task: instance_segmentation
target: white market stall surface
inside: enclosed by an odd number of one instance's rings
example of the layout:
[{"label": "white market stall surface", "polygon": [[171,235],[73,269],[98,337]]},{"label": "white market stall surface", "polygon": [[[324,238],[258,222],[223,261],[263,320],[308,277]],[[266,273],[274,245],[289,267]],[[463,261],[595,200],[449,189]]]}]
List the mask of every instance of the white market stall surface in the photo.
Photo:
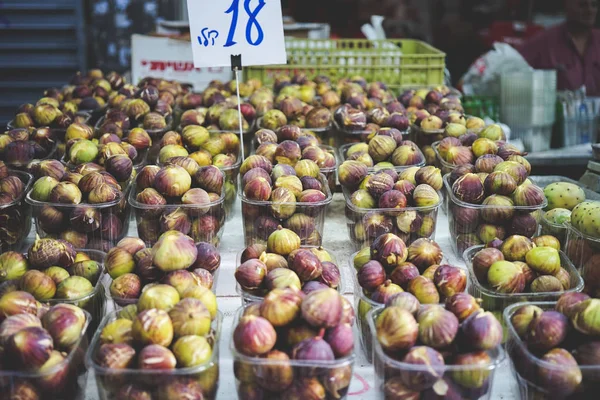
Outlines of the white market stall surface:
[{"label": "white market stall surface", "polygon": [[[232,356],[229,348],[232,329],[232,323],[235,312],[241,305],[241,300],[236,291],[234,273],[237,253],[244,248],[243,230],[239,200],[235,207],[235,216],[227,222],[219,250],[221,254],[221,268],[218,281],[217,292],[219,310],[224,314],[223,327],[220,343],[220,378],[217,399],[237,399]],[[344,268],[345,286],[344,294],[353,304],[352,275],[348,261],[354,250],[348,236],[344,211],[344,199],[342,193],[336,193],[327,213],[323,236],[324,240],[323,246],[334,253],[337,258],[339,267]],[[374,367],[366,359],[360,345],[359,334],[355,326],[356,348],[355,346],[356,360],[353,379],[348,394],[348,399],[370,400],[379,398],[378,392],[374,387]],[[507,358],[497,369],[493,386],[492,399],[518,399],[519,395],[516,382],[510,368],[510,363]],[[437,223],[436,241],[443,250],[445,263],[465,268],[465,264],[456,257],[451,248],[447,216],[440,210]],[[98,395],[95,380],[90,372],[85,400],[98,400]],[[135,221],[131,221],[129,235],[137,236]]]}]

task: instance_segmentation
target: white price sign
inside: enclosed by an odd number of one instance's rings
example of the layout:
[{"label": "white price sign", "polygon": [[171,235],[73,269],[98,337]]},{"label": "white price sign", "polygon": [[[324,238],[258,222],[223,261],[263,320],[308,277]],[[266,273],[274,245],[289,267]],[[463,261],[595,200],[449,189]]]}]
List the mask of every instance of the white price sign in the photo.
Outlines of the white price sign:
[{"label": "white price sign", "polygon": [[286,57],[281,5],[280,0],[187,0],[194,64],[196,68],[226,66],[231,66],[231,55],[241,54],[242,65],[255,65],[286,64]]}]

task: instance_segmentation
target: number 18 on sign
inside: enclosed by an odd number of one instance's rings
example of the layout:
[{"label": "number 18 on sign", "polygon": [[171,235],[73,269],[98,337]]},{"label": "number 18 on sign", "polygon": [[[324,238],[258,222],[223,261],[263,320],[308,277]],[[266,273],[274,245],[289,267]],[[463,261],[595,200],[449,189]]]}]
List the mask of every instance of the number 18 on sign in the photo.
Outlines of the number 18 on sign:
[{"label": "number 18 on sign", "polygon": [[187,0],[194,62],[195,67],[231,66],[231,54],[242,54],[242,65],[255,65],[286,64],[286,57],[281,5],[281,0]]}]

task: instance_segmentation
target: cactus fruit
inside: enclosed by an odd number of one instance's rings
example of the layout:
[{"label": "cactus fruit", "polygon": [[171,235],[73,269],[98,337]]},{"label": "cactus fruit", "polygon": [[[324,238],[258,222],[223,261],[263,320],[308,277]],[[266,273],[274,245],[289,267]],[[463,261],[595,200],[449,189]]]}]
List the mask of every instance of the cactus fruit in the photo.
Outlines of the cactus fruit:
[{"label": "cactus fruit", "polygon": [[595,238],[600,238],[600,201],[584,201],[573,208],[571,215],[571,222],[572,226],[582,233]]},{"label": "cactus fruit", "polygon": [[582,188],[575,184],[564,182],[557,182],[547,185],[544,189],[544,194],[548,201],[547,209],[550,210],[557,208],[563,208],[571,210],[586,199],[585,194]]}]

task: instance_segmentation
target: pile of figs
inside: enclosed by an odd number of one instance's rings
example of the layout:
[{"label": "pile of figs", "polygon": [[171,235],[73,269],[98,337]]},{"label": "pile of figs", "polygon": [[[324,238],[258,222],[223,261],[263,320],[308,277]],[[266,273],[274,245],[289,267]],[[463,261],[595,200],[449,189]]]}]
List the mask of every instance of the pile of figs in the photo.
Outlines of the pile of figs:
[{"label": "pile of figs", "polygon": [[512,235],[502,241],[496,240],[490,243],[490,246],[471,253],[471,258],[467,260],[471,264],[473,280],[479,285],[501,294],[530,293],[557,293],[570,290],[578,279],[578,275],[571,266],[570,270],[577,275],[572,277],[570,272],[565,268],[568,261],[561,256],[560,243],[555,237],[549,235],[539,236],[532,239],[518,235]]},{"label": "pile of figs", "polygon": [[326,287],[343,290],[341,272],[332,254],[321,247],[301,247],[300,237],[293,231],[279,226],[274,232],[270,234],[266,245],[256,243],[245,248],[240,255],[240,264],[237,268],[235,274],[236,281],[245,294],[261,297],[272,290],[290,288],[306,293]]},{"label": "pile of figs", "polygon": [[82,362],[87,343],[84,338],[91,317],[78,307],[70,304],[56,304],[51,307],[40,307],[29,293],[20,291],[5,292],[0,298],[0,340],[2,347],[0,354],[0,373],[3,377],[1,386],[3,398],[18,399],[37,399],[76,398],[83,395],[84,386],[77,383],[81,375],[85,380],[86,370]]},{"label": "pile of figs", "polygon": [[0,161],[3,161],[8,167],[18,169],[24,169],[29,163],[35,159],[44,159],[52,156],[56,150],[57,142],[56,136],[50,128],[46,127],[35,128],[31,127],[29,128],[16,128],[8,130],[0,135]]},{"label": "pile of figs", "polygon": [[216,245],[219,241],[225,217],[224,200],[224,190],[225,176],[221,170],[212,164],[200,168],[195,161],[188,157],[177,157],[169,160],[161,167],[150,165],[142,168],[136,178],[136,183],[131,193],[129,203],[134,207],[139,237],[149,245],[153,245],[158,240],[160,235],[171,230],[175,230],[192,237],[195,242],[210,242]]},{"label": "pile of figs", "polygon": [[600,300],[591,298],[583,293],[565,293],[554,303],[520,303],[511,307],[505,314],[506,323],[509,327],[510,337],[507,348],[517,374],[523,379],[528,391],[541,397],[558,399],[584,397],[596,393],[599,388],[598,372],[600,367],[600,318]]},{"label": "pile of figs", "polygon": [[491,388],[495,369],[504,357],[500,347],[503,337],[502,325],[491,312],[482,310],[475,298],[465,293],[458,293],[448,298],[445,304],[420,305],[402,292],[388,299],[384,308],[375,310],[370,321],[372,338],[377,344],[374,353],[374,363],[379,366],[376,379],[378,387],[386,399],[409,398],[432,398],[476,399],[487,395]]},{"label": "pile of figs", "polygon": [[[242,193],[242,213],[244,225],[245,242],[247,246],[256,243],[266,243],[270,235],[280,226],[290,229],[300,237],[302,245],[321,246],[326,207],[332,200],[327,181],[316,162],[308,159],[300,160],[301,155],[298,147],[298,152],[291,153],[283,152],[275,155],[278,162],[275,166],[266,156],[254,154],[245,159],[240,168]],[[289,141],[276,145],[287,148],[286,142],[298,146],[296,142]]]},{"label": "pile of figs", "polygon": [[263,398],[278,399],[340,399],[346,396],[351,382],[354,362],[353,310],[344,306],[343,296],[331,288],[318,289],[306,294],[294,288],[273,289],[262,301],[253,303],[240,310],[232,333],[232,350],[234,354],[234,372],[238,386],[239,399]]},{"label": "pile of figs", "polygon": [[435,232],[438,209],[441,203],[440,190],[443,184],[440,170],[434,166],[418,167],[410,167],[400,172],[391,169],[369,172],[367,166],[352,159],[341,164],[338,171],[339,180],[343,187],[346,200],[346,214],[350,238],[358,249],[369,246],[375,238],[386,233],[392,233],[400,237],[408,245],[419,238],[432,238]]},{"label": "pile of figs", "polygon": [[147,289],[157,291],[151,300],[128,306],[120,311],[107,316],[98,330],[88,352],[89,364],[95,371],[100,393],[104,393],[108,398],[123,399],[143,399],[158,398],[167,400],[184,398],[191,399],[214,399],[218,385],[219,368],[218,359],[218,343],[220,332],[221,315],[217,311],[214,295],[211,299],[190,290],[181,299],[161,295],[161,284]]},{"label": "pile of figs", "polygon": [[[547,203],[543,190],[528,179],[532,168],[525,158],[517,154],[508,155],[512,150],[508,149],[504,157],[494,154],[487,154],[478,158],[475,165],[469,164],[461,165],[444,177],[446,188],[449,198],[448,214],[451,233],[455,249],[459,255],[473,245],[486,244],[495,239],[502,240],[511,235],[519,235],[531,238],[538,232],[541,210]],[[506,144],[498,149],[506,148],[513,145]]]},{"label": "pile of figs", "polygon": [[364,142],[353,144],[343,151],[342,157],[346,160],[355,160],[365,165],[370,168],[381,169],[400,167],[420,166],[425,164],[425,158],[422,152],[414,142],[408,140],[404,140],[400,131],[390,128],[383,128],[378,130],[376,134],[371,136]]},{"label": "pile of figs", "polygon": [[104,167],[91,162],[78,165],[69,171],[59,160],[44,160],[31,166],[31,170],[37,178],[27,195],[26,201],[33,206],[33,214],[38,234],[45,237],[52,237],[68,241],[76,248],[89,248],[107,251],[127,230],[129,219],[126,198],[129,190],[130,178],[135,174],[132,161],[128,156],[120,154],[107,157]]},{"label": "pile of figs", "polygon": [[161,283],[164,297],[182,297],[188,290],[203,291],[208,291],[216,289],[216,279],[221,261],[220,253],[212,244],[203,242],[196,243],[189,237],[178,231],[167,231],[161,235],[158,241],[151,247],[147,247],[144,241],[135,237],[125,237],[109,250],[105,259],[105,267],[112,280],[109,286],[111,296],[117,305],[124,306],[139,301],[143,303],[149,294],[145,290]]}]

